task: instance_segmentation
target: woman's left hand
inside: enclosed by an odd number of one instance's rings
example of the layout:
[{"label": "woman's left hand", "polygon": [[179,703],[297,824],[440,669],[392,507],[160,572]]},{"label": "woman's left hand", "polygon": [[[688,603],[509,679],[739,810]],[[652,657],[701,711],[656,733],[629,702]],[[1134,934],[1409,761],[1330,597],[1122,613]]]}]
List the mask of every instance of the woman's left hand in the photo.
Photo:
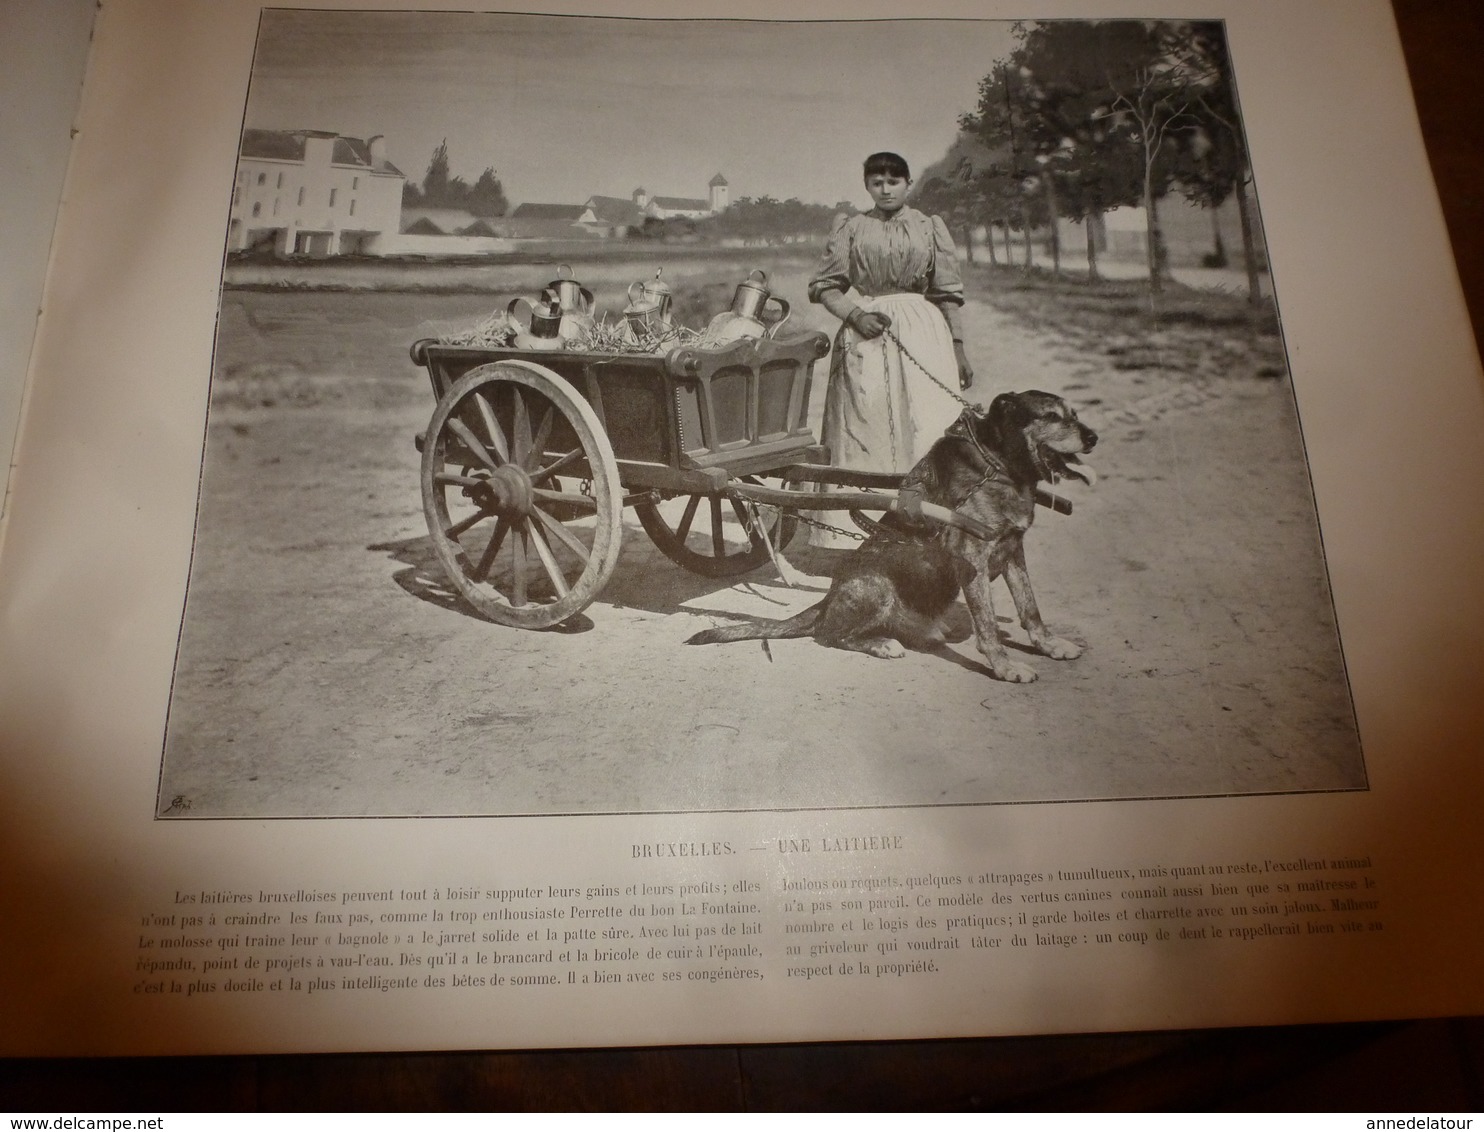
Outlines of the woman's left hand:
[{"label": "woman's left hand", "polygon": [[974,377],[974,371],[968,359],[962,342],[954,341],[953,346],[958,369],[960,389],[964,390],[968,389],[973,385]]}]

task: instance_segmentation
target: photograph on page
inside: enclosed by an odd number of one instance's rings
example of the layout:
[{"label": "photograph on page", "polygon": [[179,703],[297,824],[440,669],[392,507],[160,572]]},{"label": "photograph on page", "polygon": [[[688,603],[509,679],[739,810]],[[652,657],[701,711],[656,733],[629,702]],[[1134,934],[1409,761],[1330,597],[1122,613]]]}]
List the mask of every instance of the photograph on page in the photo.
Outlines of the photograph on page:
[{"label": "photograph on page", "polygon": [[1280,322],[1282,258],[1270,262],[1239,103],[1244,70],[1220,20],[676,20],[437,12],[268,9],[261,14],[230,197],[221,199],[224,263],[195,540],[161,758],[157,816],[170,819],[624,814],[954,806],[1359,791],[1368,788]]}]

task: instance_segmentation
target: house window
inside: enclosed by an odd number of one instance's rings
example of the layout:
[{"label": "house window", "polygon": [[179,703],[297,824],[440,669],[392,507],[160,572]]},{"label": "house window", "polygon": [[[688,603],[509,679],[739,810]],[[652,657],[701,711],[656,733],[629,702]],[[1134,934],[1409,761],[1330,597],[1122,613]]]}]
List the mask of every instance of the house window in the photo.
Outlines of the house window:
[{"label": "house window", "polygon": [[305,198],[305,187],[300,187],[298,191],[297,199],[297,203],[300,207],[304,204]]},{"label": "house window", "polygon": [[261,202],[254,202],[252,208],[251,215],[255,218],[261,215]]},{"label": "house window", "polygon": [[275,216],[279,215],[280,209],[280,198],[275,197],[273,204],[273,215]]},{"label": "house window", "polygon": [[266,174],[261,172],[257,176],[257,184],[261,185],[265,184],[266,180]]},{"label": "house window", "polygon": [[336,205],[337,192],[337,188],[331,188],[329,192],[329,204],[332,208]]},{"label": "house window", "polygon": [[284,175],[281,171],[277,174],[276,187],[281,189],[283,187]]},{"label": "house window", "polygon": [[233,207],[235,208],[240,206],[240,189],[234,188],[232,203]]},{"label": "house window", "polygon": [[356,201],[353,197],[349,203],[349,215],[354,215],[356,208]]},{"label": "house window", "polygon": [[353,177],[352,182],[352,189],[357,190],[359,186],[359,177]]}]

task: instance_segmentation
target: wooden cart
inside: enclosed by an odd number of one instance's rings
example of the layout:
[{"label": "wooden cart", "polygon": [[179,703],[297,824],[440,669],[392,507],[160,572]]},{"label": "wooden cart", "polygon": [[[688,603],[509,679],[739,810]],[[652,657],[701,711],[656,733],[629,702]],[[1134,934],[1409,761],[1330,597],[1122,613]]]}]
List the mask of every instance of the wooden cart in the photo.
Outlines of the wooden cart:
[{"label": "wooden cart", "polygon": [[[650,538],[669,559],[697,574],[725,578],[755,569],[793,536],[796,509],[892,508],[894,494],[829,493],[826,497],[802,485],[825,484],[894,489],[900,478],[833,470],[807,423],[814,364],[830,350],[826,335],[813,333],[786,339],[744,339],[714,350],[682,345],[662,355],[522,350],[415,342],[410,355],[427,372],[437,404],[426,432],[418,435],[423,503],[432,544],[449,581],[472,606],[498,624],[527,628],[555,626],[587,607],[607,583],[619,558],[623,507],[632,506]],[[927,508],[941,522],[967,523],[950,512]]]}]

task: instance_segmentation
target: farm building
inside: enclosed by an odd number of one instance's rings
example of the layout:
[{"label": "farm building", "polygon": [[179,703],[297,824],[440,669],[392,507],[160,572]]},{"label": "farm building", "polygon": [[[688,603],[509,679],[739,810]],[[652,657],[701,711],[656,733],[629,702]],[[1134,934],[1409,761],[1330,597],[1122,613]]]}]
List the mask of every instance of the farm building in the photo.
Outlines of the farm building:
[{"label": "farm building", "polygon": [[661,196],[651,196],[644,187],[635,188],[632,194],[633,205],[647,217],[661,220],[679,217],[693,219],[714,215],[725,210],[729,202],[729,184],[719,172],[708,182],[708,198],[685,198]]},{"label": "farm building", "polygon": [[537,203],[522,203],[499,222],[499,228],[503,235],[513,239],[577,239],[592,238],[595,234],[580,223],[586,210],[584,205]]},{"label": "farm building", "polygon": [[588,198],[579,222],[583,227],[604,238],[621,238],[641,228],[646,216],[633,199],[595,195]]},{"label": "farm building", "polygon": [[271,250],[278,255],[330,256],[348,253],[381,254],[383,241],[399,232],[404,175],[387,158],[384,138],[376,136],[363,140],[325,131],[245,129],[242,138],[228,231],[228,251]]}]

